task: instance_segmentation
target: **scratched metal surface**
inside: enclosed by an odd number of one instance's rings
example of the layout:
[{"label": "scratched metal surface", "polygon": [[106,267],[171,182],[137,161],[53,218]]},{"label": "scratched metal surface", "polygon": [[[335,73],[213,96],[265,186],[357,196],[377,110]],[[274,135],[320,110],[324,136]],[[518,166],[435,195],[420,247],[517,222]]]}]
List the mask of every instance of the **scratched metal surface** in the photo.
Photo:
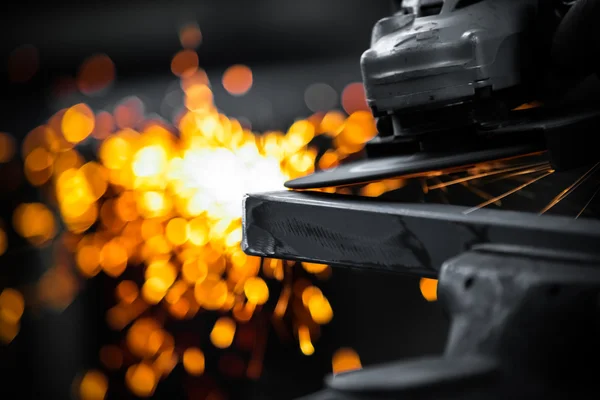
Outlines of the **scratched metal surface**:
[{"label": "scratched metal surface", "polygon": [[558,252],[573,252],[600,255],[600,222],[586,218],[578,219],[562,216],[541,216],[531,213],[482,209],[470,214],[464,214],[466,207],[435,204],[407,204],[376,199],[311,192],[284,191],[249,195],[244,198],[243,235],[242,245],[245,252],[252,255],[306,261],[361,268],[368,268],[435,277],[444,261],[478,244],[495,243],[546,248]]}]

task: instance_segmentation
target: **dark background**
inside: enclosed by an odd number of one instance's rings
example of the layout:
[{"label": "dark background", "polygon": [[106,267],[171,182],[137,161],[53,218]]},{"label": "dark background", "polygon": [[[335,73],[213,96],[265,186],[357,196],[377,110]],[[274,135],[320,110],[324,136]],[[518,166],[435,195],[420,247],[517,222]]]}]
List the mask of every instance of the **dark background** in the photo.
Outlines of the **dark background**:
[{"label": "dark background", "polygon": [[[21,137],[62,107],[85,101],[96,110],[111,109],[122,98],[134,95],[144,100],[147,113],[158,113],[168,120],[174,110],[164,106],[164,97],[177,81],[170,71],[170,58],[179,50],[178,29],[184,23],[197,22],[203,34],[203,42],[198,51],[201,67],[205,68],[213,84],[216,105],[228,116],[248,119],[255,130],[286,129],[295,119],[311,115],[304,101],[304,91],[310,83],[323,82],[332,86],[339,94],[348,83],[360,81],[359,56],[368,46],[372,27],[376,20],[389,14],[390,2],[367,0],[327,0],[181,1],[154,0],[150,1],[16,2],[5,4],[0,21],[0,130]],[[253,399],[288,399],[320,389],[323,377],[331,370],[331,355],[337,348],[347,346],[356,349],[365,365],[442,351],[447,325],[438,303],[427,303],[419,294],[418,279],[378,273],[336,268],[331,279],[320,285],[334,308],[334,319],[324,330],[313,357],[303,356],[295,344],[280,343],[272,331],[269,337],[264,373],[258,383],[225,383],[234,398]],[[104,276],[85,282],[86,287],[71,306],[61,314],[47,311],[25,314],[21,332],[12,344],[0,348],[0,398],[69,398],[73,377],[89,368],[98,368],[98,348],[114,337],[104,326],[104,314],[115,283]],[[52,88],[58,78],[75,75],[78,67],[85,58],[96,53],[107,53],[116,64],[117,80],[111,90],[99,97],[88,98],[78,94],[65,97],[52,96]],[[0,287],[34,281],[49,264],[49,254],[25,249],[0,257]],[[39,51],[40,68],[32,80],[24,84],[10,84],[6,78],[6,65],[9,53],[22,44],[33,44]],[[244,97],[229,96],[220,85],[220,76],[227,67],[235,62],[251,66],[254,74],[254,86]],[[179,364],[168,380],[159,385],[156,396],[169,399],[188,398],[185,373]],[[3,194],[1,213],[5,221],[16,202],[37,199],[36,191],[24,189],[9,199]],[[186,328],[188,335],[207,336],[203,321]],[[124,393],[110,386],[108,398],[120,398]]]}]

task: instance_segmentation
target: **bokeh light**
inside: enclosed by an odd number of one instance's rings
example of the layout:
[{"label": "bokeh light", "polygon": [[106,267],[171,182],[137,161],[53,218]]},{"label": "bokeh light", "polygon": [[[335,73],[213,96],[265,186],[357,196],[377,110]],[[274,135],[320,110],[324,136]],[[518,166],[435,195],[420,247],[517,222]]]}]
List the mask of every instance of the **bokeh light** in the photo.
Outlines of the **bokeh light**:
[{"label": "bokeh light", "polygon": [[341,348],[335,352],[332,358],[332,370],[334,374],[337,374],[357,370],[362,368],[362,366],[359,355],[353,349],[347,348]]},{"label": "bokeh light", "polygon": [[157,382],[157,376],[152,366],[145,363],[138,363],[140,364],[135,364],[129,367],[126,372],[126,382],[132,393],[139,397],[149,397],[154,393]]},{"label": "bokeh light", "polygon": [[179,34],[180,42],[183,48],[192,49],[197,49],[202,41],[202,34],[199,26],[195,23],[188,23],[180,28]]},{"label": "bokeh light", "polygon": [[140,124],[144,118],[145,110],[143,102],[137,96],[130,96],[119,102],[115,108],[113,113],[115,124],[121,129],[132,128]]},{"label": "bokeh light", "polygon": [[205,358],[203,353],[200,349],[196,348],[189,348],[184,351],[183,358],[183,364],[186,371],[191,375],[200,375],[204,372],[205,364]]},{"label": "bokeh light", "polygon": [[79,143],[88,137],[92,132],[94,130],[95,118],[93,111],[85,104],[77,104],[66,111],[62,117],[61,129],[65,139],[71,143]]},{"label": "bokeh light", "polygon": [[312,112],[326,112],[336,107],[338,102],[338,94],[331,86],[325,83],[313,83],[305,89],[304,99],[307,106]]},{"label": "bokeh light", "polygon": [[0,132],[0,163],[6,163],[10,161],[13,157],[15,153],[16,147],[14,138],[10,135],[6,133]]},{"label": "bokeh light", "polygon": [[105,398],[108,387],[108,379],[102,372],[93,370],[87,372],[82,379],[80,385],[79,395],[82,400],[102,400]]},{"label": "bokeh light", "polygon": [[[180,360],[190,375],[198,375],[204,372],[203,349],[194,346],[179,353],[172,335],[147,310],[164,309],[173,320],[191,320],[202,310],[230,314],[217,319],[210,332],[210,342],[215,348],[230,351],[247,330],[244,326],[263,311],[271,296],[267,278],[283,282],[287,269],[297,267],[319,279],[326,279],[330,273],[328,265],[288,262],[247,256],[241,250],[241,198],[247,193],[282,189],[286,180],[312,172],[319,165],[317,149],[311,147],[312,140],[323,133],[335,138],[345,132],[357,149],[362,147],[372,132],[373,122],[359,114],[347,117],[335,112],[316,118],[295,121],[286,132],[273,132],[257,135],[216,111],[209,86],[202,83],[187,87],[184,98],[190,107],[176,122],[177,136],[173,128],[146,119],[143,104],[136,96],[125,99],[116,106],[113,113],[103,110],[95,113],[84,103],[57,112],[47,123],[31,131],[23,141],[22,152],[25,156],[25,168],[33,185],[52,188],[54,209],[43,203],[23,203],[14,211],[13,224],[15,231],[35,246],[46,246],[59,236],[72,256],[74,268],[82,278],[91,278],[100,274],[119,279],[115,287],[115,305],[106,312],[107,325],[126,334],[124,345],[106,343],[98,354],[99,362],[108,370],[124,370],[126,386],[137,396],[152,396],[162,376],[168,374]],[[307,285],[298,292],[285,283],[272,315],[280,320],[303,309],[296,331],[300,351],[307,355],[313,354],[319,326],[333,319],[333,311],[324,294],[315,286]],[[38,285],[38,298],[51,308],[64,309],[73,298],[80,286],[66,265],[48,271]],[[247,366],[236,353],[226,353],[219,362],[219,369],[232,376],[259,377],[261,369],[261,350],[239,341],[253,355]],[[89,398],[101,397],[105,382],[93,370],[81,379],[80,392]],[[94,141],[98,159],[87,159],[76,149],[79,144],[89,140]],[[4,341],[12,340],[19,330],[14,318],[2,324]],[[143,273],[139,279],[121,279],[130,265]],[[341,153],[335,148],[326,154],[340,162],[350,153]],[[65,230],[60,232],[57,216]],[[127,351],[135,357],[124,358]]]},{"label": "bokeh light", "polygon": [[5,288],[0,294],[0,342],[9,343],[16,337],[20,329],[20,321],[24,311],[25,305],[23,295],[18,290],[10,288]]},{"label": "bokeh light", "polygon": [[86,59],[79,69],[76,81],[77,87],[82,93],[90,95],[101,91],[108,88],[110,84],[114,81],[116,73],[113,61],[106,54],[98,54]]},{"label": "bokeh light", "polygon": [[437,286],[438,282],[436,279],[424,278],[420,278],[420,290],[423,298],[430,302],[437,301]]},{"label": "bokeh light", "polygon": [[120,369],[123,364],[123,353],[120,347],[113,345],[106,345],[101,348],[99,354],[99,360],[107,369],[112,370],[116,370]]},{"label": "bokeh light", "polygon": [[199,61],[198,54],[194,50],[186,49],[178,52],[173,58],[171,64],[171,70],[176,76],[181,77],[189,77],[193,75],[198,68]]},{"label": "bokeh light", "polygon": [[13,215],[13,226],[16,232],[26,239],[32,244],[36,246],[40,246],[44,245],[54,238],[57,232],[55,218],[53,214],[46,205],[39,203],[23,203],[16,208]]},{"label": "bokeh light", "polygon": [[361,82],[355,82],[347,85],[344,89],[341,96],[341,100],[342,106],[346,113],[351,114],[358,111],[370,111],[366,101],[366,97],[364,87]]},{"label": "bokeh light", "polygon": [[235,96],[241,96],[249,91],[253,83],[253,75],[250,68],[244,65],[233,65],[224,72],[222,80],[222,84],[226,91]]},{"label": "bokeh light", "polygon": [[10,53],[8,61],[8,70],[9,80],[14,83],[24,83],[30,81],[37,72],[39,67],[39,54],[37,48],[30,44],[26,44],[15,49]]},{"label": "bokeh light", "polygon": [[6,233],[2,227],[0,227],[0,255],[4,254],[6,251],[8,247],[8,239]]},{"label": "bokeh light", "polygon": [[[113,302],[106,311],[106,323],[121,339],[102,344],[98,352],[98,365],[78,377],[78,395],[83,399],[102,399],[110,392],[113,376],[120,376],[126,388],[137,397],[151,397],[164,378],[180,363],[187,374],[196,377],[216,370],[228,377],[259,379],[266,345],[266,321],[271,321],[282,339],[292,337],[299,352],[307,356],[314,354],[322,327],[334,319],[334,310],[317,282],[330,278],[332,271],[328,265],[252,257],[242,252],[241,201],[246,193],[282,190],[284,181],[338,165],[360,154],[376,132],[375,121],[365,105],[363,85],[351,83],[341,95],[343,111],[334,109],[338,103],[338,93],[324,82],[308,86],[305,95],[306,106],[315,114],[292,123],[286,131],[253,132],[245,121],[228,117],[217,110],[207,73],[199,67],[197,49],[203,39],[197,24],[182,26],[179,36],[183,49],[175,54],[170,65],[164,66],[179,78],[185,110],[168,122],[147,115],[143,100],[132,95],[101,111],[82,103],[60,110],[26,135],[20,147],[25,177],[44,199],[18,204],[10,221],[15,232],[33,246],[52,249],[55,260],[31,289],[4,288],[0,295],[0,339],[7,345],[18,336],[25,307],[30,303],[61,311],[69,306],[83,286],[82,280],[104,275],[114,282]],[[101,54],[86,58],[72,84],[87,96],[110,89],[117,72],[109,56]],[[253,72],[245,65],[233,65],[224,72],[221,83],[227,92],[237,97],[247,93],[253,85]],[[170,324],[208,318],[207,339],[196,343],[179,342],[179,337],[170,331]],[[328,188],[321,191],[375,196],[402,186],[404,181],[396,179],[356,188]],[[333,355],[333,372],[360,368],[360,359],[350,348]],[[0,163],[10,163],[18,149],[11,135],[0,134]],[[6,224],[0,224],[0,256],[10,250]],[[208,346],[221,353],[215,365],[204,360]],[[316,146],[323,135],[331,145],[326,150]]]},{"label": "bokeh light", "polygon": [[231,318],[225,317],[220,317],[216,322],[211,332],[210,337],[212,343],[218,348],[223,349],[228,347],[232,344],[236,329],[236,323]]}]

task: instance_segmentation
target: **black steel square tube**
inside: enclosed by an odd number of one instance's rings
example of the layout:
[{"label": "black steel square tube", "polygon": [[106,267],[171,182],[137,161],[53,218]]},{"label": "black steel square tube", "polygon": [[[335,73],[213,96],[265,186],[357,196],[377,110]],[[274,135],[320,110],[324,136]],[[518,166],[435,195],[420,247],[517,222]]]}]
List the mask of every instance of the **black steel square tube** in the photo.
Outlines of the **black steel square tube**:
[{"label": "black steel square tube", "polygon": [[377,199],[312,192],[283,191],[248,195],[243,200],[243,250],[251,255],[362,268],[368,268],[435,277],[443,262],[479,244],[497,244],[514,245],[546,249],[558,255],[567,252],[600,257],[600,221],[518,212],[481,209],[465,215],[465,207],[431,204],[392,203]]}]

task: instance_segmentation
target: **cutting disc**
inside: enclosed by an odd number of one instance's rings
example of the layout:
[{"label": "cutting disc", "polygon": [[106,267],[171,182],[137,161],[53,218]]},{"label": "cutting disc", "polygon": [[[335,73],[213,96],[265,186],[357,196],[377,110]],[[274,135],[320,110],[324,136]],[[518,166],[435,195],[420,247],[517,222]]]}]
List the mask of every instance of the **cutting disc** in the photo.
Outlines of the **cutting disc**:
[{"label": "cutting disc", "polygon": [[540,151],[539,145],[528,144],[481,150],[449,153],[432,153],[422,152],[414,154],[361,160],[336,167],[332,169],[317,172],[313,174],[286,182],[285,187],[292,189],[311,189],[351,185],[395,177],[424,175],[432,172],[441,171],[462,167],[466,167],[490,161],[499,160],[534,153]]}]

